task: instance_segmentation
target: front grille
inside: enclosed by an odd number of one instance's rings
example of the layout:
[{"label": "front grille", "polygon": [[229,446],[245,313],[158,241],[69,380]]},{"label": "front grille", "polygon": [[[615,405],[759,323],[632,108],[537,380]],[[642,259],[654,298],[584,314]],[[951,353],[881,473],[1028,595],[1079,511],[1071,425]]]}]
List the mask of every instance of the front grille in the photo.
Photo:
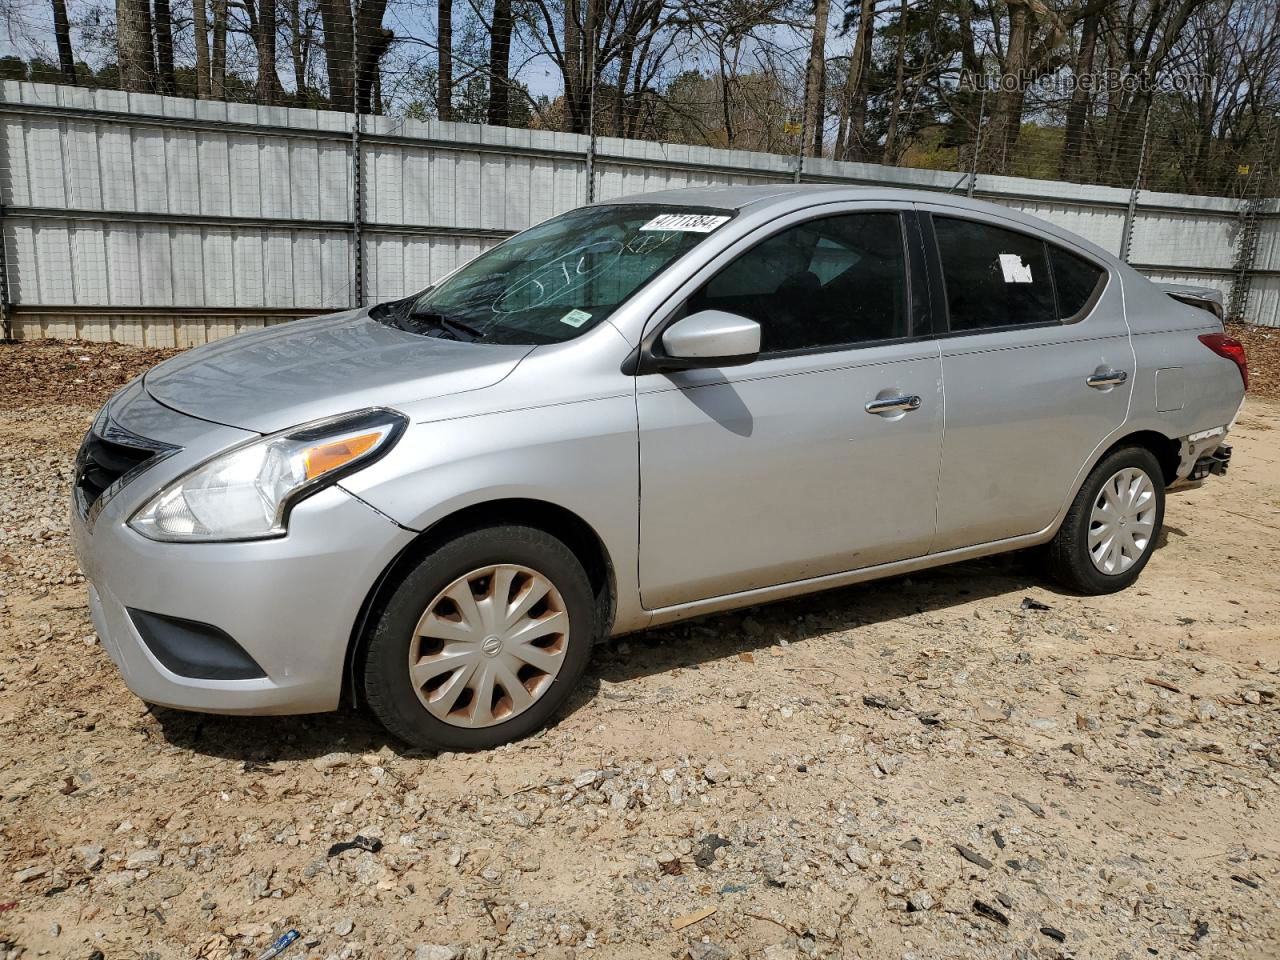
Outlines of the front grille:
[{"label": "front grille", "polygon": [[76,502],[82,515],[91,522],[110,497],[141,472],[176,450],[171,446],[139,437],[120,427],[102,414],[84,439],[76,456],[74,481]]}]

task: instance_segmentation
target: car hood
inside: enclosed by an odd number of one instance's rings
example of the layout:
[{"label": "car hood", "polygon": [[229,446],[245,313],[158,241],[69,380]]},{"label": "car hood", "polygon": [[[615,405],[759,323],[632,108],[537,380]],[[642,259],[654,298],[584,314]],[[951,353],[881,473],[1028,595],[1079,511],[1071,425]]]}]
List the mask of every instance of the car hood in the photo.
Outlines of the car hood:
[{"label": "car hood", "polygon": [[144,375],[145,390],[160,403],[180,412],[216,423],[267,433],[324,417],[372,406],[388,406],[485,388],[505,378],[533,347],[465,342],[422,336],[379,323],[362,310],[278,325],[201,346],[167,360]]}]

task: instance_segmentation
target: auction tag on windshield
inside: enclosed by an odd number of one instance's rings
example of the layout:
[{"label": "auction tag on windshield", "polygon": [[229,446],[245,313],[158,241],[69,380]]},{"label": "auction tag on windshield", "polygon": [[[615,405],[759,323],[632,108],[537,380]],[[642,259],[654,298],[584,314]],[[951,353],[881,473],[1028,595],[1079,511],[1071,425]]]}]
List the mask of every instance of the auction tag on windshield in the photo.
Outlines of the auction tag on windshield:
[{"label": "auction tag on windshield", "polygon": [[575,328],[580,327],[591,318],[591,313],[576,309],[572,309],[560,318],[560,322]]},{"label": "auction tag on windshield", "polygon": [[639,228],[642,231],[670,231],[708,233],[729,220],[730,216],[718,215],[694,214],[664,214],[656,217]]},{"label": "auction tag on windshield", "polygon": [[999,259],[1005,283],[1031,283],[1033,280],[1030,266],[1024,263],[1021,257],[1016,254],[1000,253]]}]

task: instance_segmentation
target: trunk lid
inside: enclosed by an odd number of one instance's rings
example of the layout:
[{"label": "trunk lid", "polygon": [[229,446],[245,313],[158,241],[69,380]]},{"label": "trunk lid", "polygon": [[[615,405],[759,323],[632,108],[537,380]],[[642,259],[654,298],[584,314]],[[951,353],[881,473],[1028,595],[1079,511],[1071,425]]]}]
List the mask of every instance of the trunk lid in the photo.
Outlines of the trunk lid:
[{"label": "trunk lid", "polygon": [[363,310],[282,324],[198,347],[165,361],[144,375],[146,392],[169,408],[210,422],[267,433],[328,416],[372,406],[388,406],[480,389],[504,379],[532,348],[528,346],[463,342],[414,334],[374,320]]}]

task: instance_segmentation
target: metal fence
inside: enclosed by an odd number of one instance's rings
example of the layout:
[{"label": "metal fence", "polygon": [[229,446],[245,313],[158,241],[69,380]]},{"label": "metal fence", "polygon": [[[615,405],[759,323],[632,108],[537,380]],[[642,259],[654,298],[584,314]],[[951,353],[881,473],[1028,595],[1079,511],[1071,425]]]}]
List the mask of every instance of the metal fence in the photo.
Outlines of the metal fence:
[{"label": "metal fence", "polygon": [[1153,279],[1219,288],[1243,320],[1280,327],[1280,213],[1274,199],[1250,194],[1241,199],[1160,193],[1001,176],[936,171],[531,130],[406,119],[9,81],[0,84],[0,198],[3,227],[2,299],[7,338],[70,337],[183,347],[257,326],[407,295],[515,231],[582,203],[663,188],[781,182],[875,184],[964,193],[1017,208],[1068,228],[1127,259]]}]

